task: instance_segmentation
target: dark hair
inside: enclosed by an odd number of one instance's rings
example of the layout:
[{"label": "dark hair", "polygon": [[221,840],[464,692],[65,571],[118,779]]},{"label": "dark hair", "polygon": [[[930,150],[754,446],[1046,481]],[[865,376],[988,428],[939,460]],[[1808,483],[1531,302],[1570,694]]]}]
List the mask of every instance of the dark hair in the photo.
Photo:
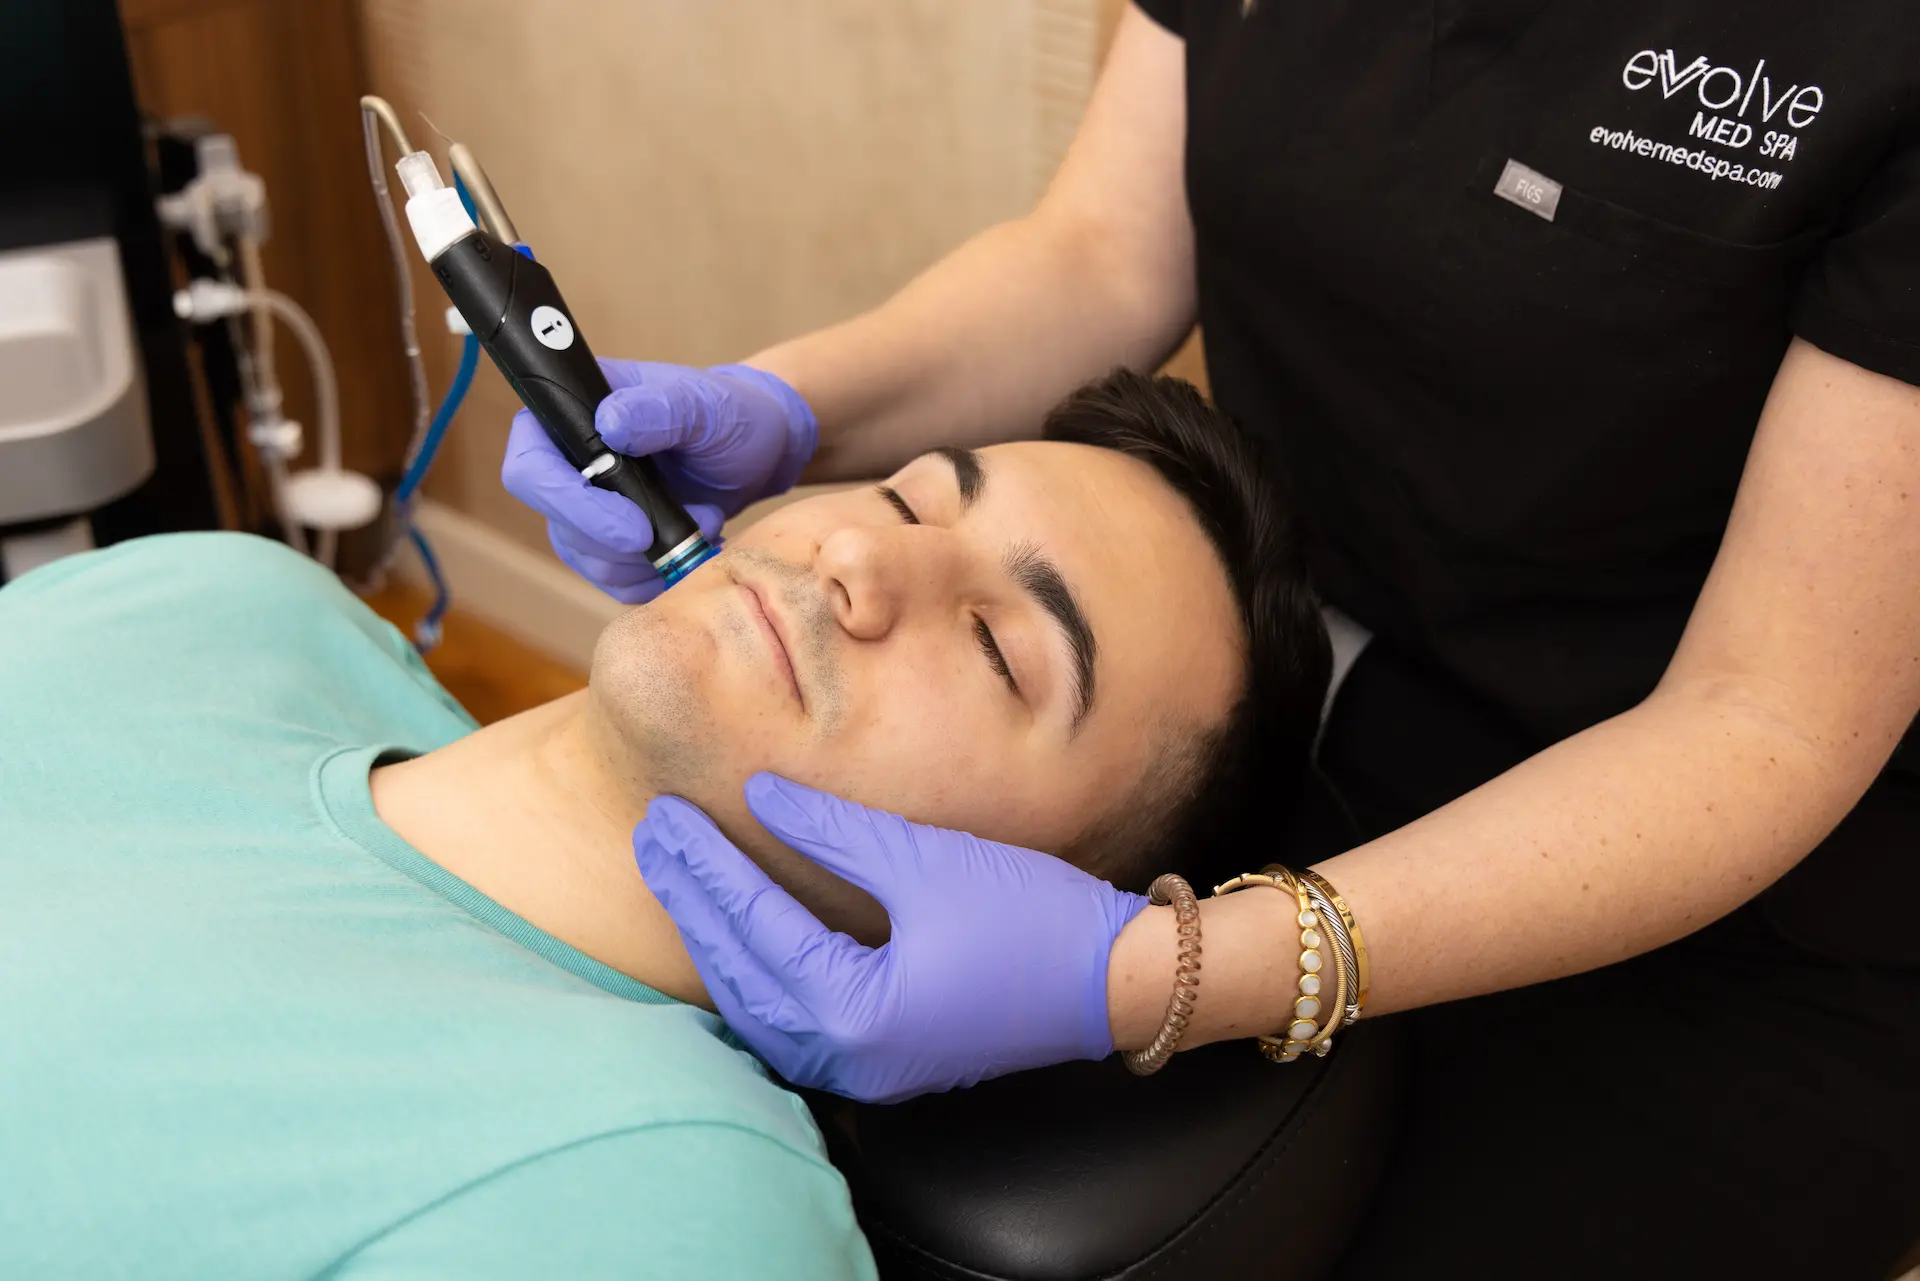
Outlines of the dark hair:
[{"label": "dark hair", "polygon": [[1042,438],[1111,449],[1149,464],[1184,498],[1213,546],[1233,591],[1242,626],[1246,666],[1243,692],[1224,722],[1170,747],[1171,757],[1145,790],[1076,843],[1068,855],[1124,887],[1140,890],[1161,871],[1179,871],[1201,887],[1268,861],[1257,852],[1275,846],[1274,817],[1305,776],[1331,667],[1330,646],[1279,477],[1261,444],[1207,402],[1192,384],[1170,377],[1149,377],[1121,369],[1072,393],[1046,417]]}]

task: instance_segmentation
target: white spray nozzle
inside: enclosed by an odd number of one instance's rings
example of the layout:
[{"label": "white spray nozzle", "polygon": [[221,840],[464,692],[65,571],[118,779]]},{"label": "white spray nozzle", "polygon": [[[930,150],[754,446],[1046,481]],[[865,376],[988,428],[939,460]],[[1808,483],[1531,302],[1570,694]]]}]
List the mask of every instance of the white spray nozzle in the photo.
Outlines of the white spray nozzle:
[{"label": "white spray nozzle", "polygon": [[427,192],[443,188],[445,184],[431,155],[425,151],[416,151],[403,156],[396,164],[396,170],[405,191],[410,198],[419,196]]},{"label": "white spray nozzle", "polygon": [[409,194],[405,209],[417,245],[430,263],[455,242],[474,232],[477,228],[455,190],[443,184],[430,156],[423,152],[415,152],[402,159],[396,167]]},{"label": "white spray nozzle", "polygon": [[430,263],[452,244],[475,230],[475,225],[455,190],[446,187],[430,154],[417,150],[401,158],[395,167],[407,195],[406,214],[417,244]]}]

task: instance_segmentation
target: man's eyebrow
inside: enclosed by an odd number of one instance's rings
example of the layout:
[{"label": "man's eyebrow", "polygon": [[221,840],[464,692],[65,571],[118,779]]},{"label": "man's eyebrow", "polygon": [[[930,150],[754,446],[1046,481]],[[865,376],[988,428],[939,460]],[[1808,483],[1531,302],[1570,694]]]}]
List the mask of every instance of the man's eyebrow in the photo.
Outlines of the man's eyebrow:
[{"label": "man's eyebrow", "polygon": [[[1094,703],[1097,641],[1082,609],[1056,564],[1033,544],[1024,542],[1011,546],[1003,560],[1006,572],[1054,621],[1067,642],[1072,659],[1074,712],[1071,725],[1076,733]],[[977,503],[986,488],[987,475],[979,454],[974,450],[953,446],[940,446],[931,452],[952,466],[963,513]]]},{"label": "man's eyebrow", "polygon": [[1053,561],[1034,545],[1022,542],[1009,549],[1004,562],[1007,573],[1054,621],[1067,641],[1073,662],[1073,689],[1075,709],[1071,726],[1076,733],[1092,706],[1095,692],[1094,674],[1097,645],[1094,634],[1070,588]]},{"label": "man's eyebrow", "polygon": [[985,470],[977,452],[973,450],[954,446],[941,446],[931,451],[932,455],[942,458],[953,468],[962,512],[969,510],[984,491],[986,481]]}]

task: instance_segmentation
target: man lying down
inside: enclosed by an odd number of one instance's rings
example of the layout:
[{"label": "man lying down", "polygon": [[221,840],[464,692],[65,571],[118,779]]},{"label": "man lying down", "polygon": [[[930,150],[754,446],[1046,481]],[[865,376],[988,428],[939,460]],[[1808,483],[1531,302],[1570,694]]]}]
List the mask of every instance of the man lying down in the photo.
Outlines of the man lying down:
[{"label": "man lying down", "polygon": [[[925,821],[1057,852],[1126,883],[1175,864],[1183,836],[1257,756],[1305,752],[1324,669],[1324,642],[1276,501],[1246,444],[1183,385],[1119,375],[1076,394],[1050,416],[1045,441],[923,456],[879,486],[799,500],[757,523],[676,589],[613,622],[598,641],[588,689],[481,730],[428,675],[407,644],[318,567],[265,540],[211,533],[147,539],[53,564],[0,591],[0,1275],[168,1278],[459,1276],[845,1277],[871,1275],[869,1254],[806,1109],[726,1037],[675,931],[635,870],[629,832],[656,795],[692,799],[826,921],[869,938],[885,928],[878,906],[772,839],[742,798],[748,779],[765,770]],[[764,815],[785,805],[778,782],[757,776],[749,789]]]}]

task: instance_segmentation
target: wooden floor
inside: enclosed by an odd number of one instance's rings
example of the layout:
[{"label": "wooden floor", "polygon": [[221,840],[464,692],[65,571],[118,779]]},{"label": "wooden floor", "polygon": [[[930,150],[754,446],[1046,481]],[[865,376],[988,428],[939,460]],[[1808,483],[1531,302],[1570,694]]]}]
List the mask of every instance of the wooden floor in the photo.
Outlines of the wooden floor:
[{"label": "wooden floor", "polygon": [[[442,643],[425,660],[437,679],[480,723],[488,724],[584,687],[586,675],[528,647],[456,607],[444,619]],[[367,604],[411,638],[416,622],[425,615],[431,599],[424,591],[395,582],[367,599]]]}]

